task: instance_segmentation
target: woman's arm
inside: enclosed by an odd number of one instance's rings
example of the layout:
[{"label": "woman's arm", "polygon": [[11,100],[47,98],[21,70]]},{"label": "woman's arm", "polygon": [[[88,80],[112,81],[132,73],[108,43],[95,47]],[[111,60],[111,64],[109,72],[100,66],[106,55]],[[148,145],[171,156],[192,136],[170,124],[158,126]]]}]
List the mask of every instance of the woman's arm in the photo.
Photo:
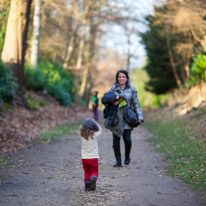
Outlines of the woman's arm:
[{"label": "woman's arm", "polygon": [[142,123],[144,120],[143,112],[142,112],[139,102],[137,94],[137,90],[135,89],[133,89],[132,92],[132,100],[133,106],[135,110],[138,115],[138,119],[143,121],[141,121]]}]

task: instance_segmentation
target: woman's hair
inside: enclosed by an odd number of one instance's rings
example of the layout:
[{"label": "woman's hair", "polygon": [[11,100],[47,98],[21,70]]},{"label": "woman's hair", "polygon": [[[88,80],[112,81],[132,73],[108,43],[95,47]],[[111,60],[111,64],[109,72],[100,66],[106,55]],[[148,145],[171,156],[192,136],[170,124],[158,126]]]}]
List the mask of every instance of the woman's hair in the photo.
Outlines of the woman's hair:
[{"label": "woman's hair", "polygon": [[118,84],[118,77],[120,73],[126,74],[125,75],[127,79],[128,80],[129,80],[129,76],[127,71],[125,70],[119,70],[116,74],[116,81]]},{"label": "woman's hair", "polygon": [[81,125],[80,130],[80,136],[86,139],[87,141],[89,138],[90,136],[93,140],[93,136],[96,131],[94,130],[92,130],[87,127],[83,125]]}]

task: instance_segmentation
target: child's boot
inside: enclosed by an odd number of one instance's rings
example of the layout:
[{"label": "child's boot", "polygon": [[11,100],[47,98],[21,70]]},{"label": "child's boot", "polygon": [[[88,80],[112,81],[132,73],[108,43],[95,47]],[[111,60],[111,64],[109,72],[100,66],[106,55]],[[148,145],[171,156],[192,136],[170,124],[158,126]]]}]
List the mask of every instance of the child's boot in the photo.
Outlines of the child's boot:
[{"label": "child's boot", "polygon": [[85,191],[90,191],[90,183],[85,183]]},{"label": "child's boot", "polygon": [[95,190],[96,188],[96,184],[97,178],[95,177],[91,177],[91,181],[90,190]]}]

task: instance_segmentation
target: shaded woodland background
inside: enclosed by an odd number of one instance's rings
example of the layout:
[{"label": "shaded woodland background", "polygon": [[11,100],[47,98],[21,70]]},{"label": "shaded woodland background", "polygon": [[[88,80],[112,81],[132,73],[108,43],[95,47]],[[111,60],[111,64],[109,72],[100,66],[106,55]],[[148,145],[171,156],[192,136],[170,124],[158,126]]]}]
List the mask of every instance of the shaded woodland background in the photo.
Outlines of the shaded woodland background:
[{"label": "shaded woodland background", "polygon": [[[14,0],[9,1],[0,0],[0,7],[0,107],[1,111],[0,128],[1,151],[9,151],[8,142],[14,138],[27,140],[33,138],[40,124],[32,122],[32,114],[43,114],[55,112],[55,108],[65,107],[62,111],[71,111],[61,122],[61,114],[57,117],[56,123],[59,124],[66,119],[71,119],[72,111],[82,112],[83,108],[75,109],[77,105],[84,105],[85,109],[90,106],[93,91],[98,89],[100,98],[114,83],[117,70],[122,69],[128,70],[133,85],[137,87],[141,106],[146,110],[160,107],[164,105],[175,106],[179,114],[186,114],[194,108],[205,105],[206,98],[206,0],[170,0],[155,3],[154,14],[140,18],[138,13],[122,1],[108,0]],[[104,47],[103,37],[108,32],[106,25],[117,25],[123,28],[127,39],[128,49],[124,56],[117,51]],[[140,37],[147,53],[147,60],[142,68],[131,69],[131,59],[134,55],[129,48],[133,45],[131,33]],[[19,131],[24,131],[25,124],[21,123],[22,116],[30,118],[30,123],[35,125],[34,132],[30,135],[25,131],[22,137]],[[139,29],[141,25],[147,28],[144,33]],[[45,128],[55,124],[46,121]],[[52,109],[46,110],[52,105]]]}]

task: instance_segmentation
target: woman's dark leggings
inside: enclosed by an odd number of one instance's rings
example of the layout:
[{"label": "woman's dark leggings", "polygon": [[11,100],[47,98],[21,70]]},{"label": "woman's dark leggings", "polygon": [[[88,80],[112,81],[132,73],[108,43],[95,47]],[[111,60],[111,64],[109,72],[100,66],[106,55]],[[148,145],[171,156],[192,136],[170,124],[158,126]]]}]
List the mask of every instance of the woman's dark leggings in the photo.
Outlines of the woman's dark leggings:
[{"label": "woman's dark leggings", "polygon": [[[132,144],[131,137],[131,130],[124,130],[123,134],[123,138],[125,146],[125,158],[127,157],[129,158],[131,148]],[[120,143],[120,137],[117,136],[113,134],[113,147],[115,156],[117,161],[121,161]]]}]

